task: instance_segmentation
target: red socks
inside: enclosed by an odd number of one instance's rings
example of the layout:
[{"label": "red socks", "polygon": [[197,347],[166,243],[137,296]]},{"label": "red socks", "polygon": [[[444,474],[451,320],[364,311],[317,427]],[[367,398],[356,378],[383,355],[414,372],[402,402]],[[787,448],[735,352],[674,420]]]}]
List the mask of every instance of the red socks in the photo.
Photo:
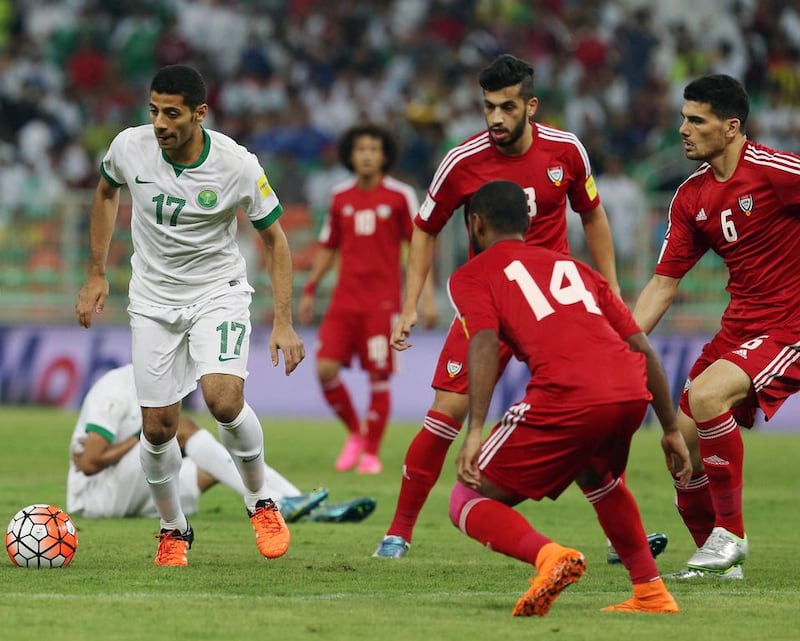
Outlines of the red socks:
[{"label": "red socks", "polygon": [[364,451],[377,457],[388,420],[391,402],[390,385],[388,379],[370,381],[370,403],[366,419],[366,430]]},{"label": "red socks", "polygon": [[592,490],[584,489],[584,494],[592,505],[602,528],[629,573],[633,584],[639,584],[654,580],[660,576],[649,547],[636,502],[630,491],[621,479],[613,479],[608,475],[604,486]]},{"label": "red socks", "polygon": [[407,451],[404,464],[403,477],[393,520],[386,534],[401,536],[410,543],[413,530],[420,512],[430,492],[440,475],[449,447],[458,435],[461,425],[453,418],[444,414],[430,410],[424,419],[423,427],[413,439]]},{"label": "red socks", "polygon": [[704,468],[709,481],[711,498],[716,516],[714,525],[722,527],[739,537],[744,537],[744,528],[742,510],[743,465],[744,450],[740,430],[730,411],[708,421],[697,422],[699,446]]},{"label": "red socks", "polygon": [[676,482],[676,503],[678,511],[693,539],[697,547],[701,546],[711,533],[715,520],[715,512],[710,490],[708,478],[705,472],[693,473],[687,488],[679,487]]},{"label": "red socks", "polygon": [[521,514],[514,509],[498,501],[487,498],[457,482],[451,494],[450,517],[455,526],[471,538],[492,550],[520,560],[534,566],[540,550],[551,540],[535,530]]},{"label": "red socks", "polygon": [[324,397],[329,405],[344,424],[350,434],[360,434],[360,423],[357,415],[354,409],[348,390],[338,376],[333,379],[322,384],[322,389]]}]

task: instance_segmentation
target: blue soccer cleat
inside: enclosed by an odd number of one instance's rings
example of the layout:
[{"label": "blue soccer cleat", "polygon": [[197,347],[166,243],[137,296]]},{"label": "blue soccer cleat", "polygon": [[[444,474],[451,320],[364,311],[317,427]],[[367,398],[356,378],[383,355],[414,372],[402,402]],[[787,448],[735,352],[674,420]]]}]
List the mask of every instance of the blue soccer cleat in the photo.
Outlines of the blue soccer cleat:
[{"label": "blue soccer cleat", "polygon": [[404,557],[410,548],[410,544],[403,537],[394,535],[388,535],[383,538],[378,547],[372,556],[374,557],[393,558],[399,558]]},{"label": "blue soccer cleat", "polygon": [[375,498],[363,497],[340,503],[332,504],[324,503],[320,505],[309,514],[309,520],[316,522],[333,522],[337,523],[346,522],[359,522],[367,518],[374,510],[376,506]]},{"label": "blue soccer cleat", "polygon": [[[647,538],[651,553],[654,558],[663,552],[666,548],[668,543],[668,539],[666,535],[661,533],[652,533],[647,536]],[[607,550],[607,564],[617,564],[621,563],[621,559],[613,547],[609,543]]]},{"label": "blue soccer cleat", "polygon": [[295,522],[307,515],[321,504],[328,496],[328,490],[325,488],[319,488],[308,493],[290,497],[285,497],[280,500],[280,511],[284,519],[288,523]]}]

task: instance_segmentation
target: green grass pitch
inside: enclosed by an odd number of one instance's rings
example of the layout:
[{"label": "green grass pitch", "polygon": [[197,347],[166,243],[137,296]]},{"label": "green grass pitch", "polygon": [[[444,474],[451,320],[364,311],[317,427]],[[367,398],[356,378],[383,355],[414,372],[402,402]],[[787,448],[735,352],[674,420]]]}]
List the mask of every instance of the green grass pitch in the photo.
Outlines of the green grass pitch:
[{"label": "green grass pitch", "polygon": [[[524,564],[484,549],[457,531],[447,519],[447,500],[454,477],[453,446],[442,476],[420,518],[409,557],[397,561],[370,557],[390,520],[395,503],[403,456],[417,426],[391,424],[384,447],[384,473],[374,477],[334,473],[332,464],[344,435],[335,422],[264,419],[268,462],[303,489],[324,485],[330,489],[332,502],[364,494],[377,498],[378,509],[360,524],[293,524],[292,546],[284,558],[267,562],[258,555],[241,500],[221,485],[201,497],[200,512],[192,520],[197,536],[188,568],[155,568],[155,519],[76,520],[80,535],[78,552],[70,568],[55,570],[15,569],[5,554],[0,559],[0,638],[18,641],[70,640],[171,641],[276,639],[364,640],[539,639],[573,641],[699,639],[705,641],[800,640],[799,481],[800,435],[745,433],[745,513],[751,547],[743,581],[669,584],[683,611],[677,615],[630,615],[600,612],[601,607],[627,598],[631,589],[624,569],[605,563],[605,540],[586,501],[573,487],[557,502],[529,503],[520,508],[538,529],[556,540],[580,549],[588,556],[586,577],[563,593],[545,619],[515,619],[509,614],[532,572]],[[0,408],[0,520],[5,524],[20,507],[37,501],[63,505],[68,443],[75,415],[54,409]],[[657,429],[642,429],[635,440],[627,480],[639,502],[646,530],[667,532],[671,542],[657,562],[664,573],[680,568],[694,548],[674,509],[671,483],[662,462]],[[206,415],[200,416],[205,427],[213,425]]]}]

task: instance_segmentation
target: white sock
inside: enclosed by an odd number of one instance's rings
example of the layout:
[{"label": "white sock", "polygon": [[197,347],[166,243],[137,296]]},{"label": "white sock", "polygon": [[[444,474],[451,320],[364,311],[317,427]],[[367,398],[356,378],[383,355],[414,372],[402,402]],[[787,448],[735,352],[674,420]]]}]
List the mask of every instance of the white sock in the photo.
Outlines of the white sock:
[{"label": "white sock", "polygon": [[268,496],[279,503],[282,498],[296,496],[302,493],[300,490],[273,468],[264,463],[265,475],[265,486]]},{"label": "white sock", "polygon": [[181,453],[176,436],[161,445],[155,445],[149,442],[143,432],[140,437],[140,461],[156,508],[161,518],[161,528],[170,530],[177,529],[184,533],[189,526],[180,504],[180,489],[179,484],[181,464]]},{"label": "white sock", "polygon": [[230,423],[217,422],[220,439],[222,444],[231,456],[238,470],[246,491],[244,497],[247,508],[253,512],[256,502],[260,499],[268,498],[265,488],[265,471],[263,457],[263,434],[260,422],[250,406],[245,402],[243,409],[237,417]]},{"label": "white sock", "polygon": [[198,467],[218,481],[223,483],[242,497],[246,492],[240,474],[229,453],[221,443],[215,439],[211,433],[205,430],[201,429],[190,437],[186,442],[184,449],[187,457],[194,461]]}]

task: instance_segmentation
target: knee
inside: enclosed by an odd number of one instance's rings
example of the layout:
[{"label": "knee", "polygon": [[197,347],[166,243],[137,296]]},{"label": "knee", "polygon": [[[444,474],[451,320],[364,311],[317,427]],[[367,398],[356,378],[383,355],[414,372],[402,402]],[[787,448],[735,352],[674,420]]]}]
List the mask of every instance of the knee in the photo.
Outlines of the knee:
[{"label": "knee", "polygon": [[142,431],[147,441],[153,445],[161,445],[175,437],[178,427],[178,416],[174,415],[170,412],[163,412],[143,411]]},{"label": "knee", "polygon": [[715,386],[707,383],[703,378],[693,380],[687,393],[689,408],[693,418],[703,420],[709,412],[713,413],[717,416],[716,406],[719,405],[719,393]]},{"label": "knee", "polygon": [[468,410],[468,396],[465,394],[460,394],[453,392],[448,392],[440,390],[436,390],[433,404],[430,409],[450,417],[460,424],[465,421]]},{"label": "knee", "polygon": [[476,491],[457,481],[450,494],[449,515],[451,522],[460,530],[464,531],[464,522],[469,509],[465,510],[473,501],[486,498]]},{"label": "knee", "polygon": [[317,362],[317,375],[320,382],[323,385],[333,380],[338,376],[341,365],[338,361],[334,361],[329,359],[319,359]]},{"label": "knee", "polygon": [[219,423],[231,423],[239,416],[244,406],[244,398],[233,395],[229,396],[223,395],[208,395],[205,400],[209,411]]}]

